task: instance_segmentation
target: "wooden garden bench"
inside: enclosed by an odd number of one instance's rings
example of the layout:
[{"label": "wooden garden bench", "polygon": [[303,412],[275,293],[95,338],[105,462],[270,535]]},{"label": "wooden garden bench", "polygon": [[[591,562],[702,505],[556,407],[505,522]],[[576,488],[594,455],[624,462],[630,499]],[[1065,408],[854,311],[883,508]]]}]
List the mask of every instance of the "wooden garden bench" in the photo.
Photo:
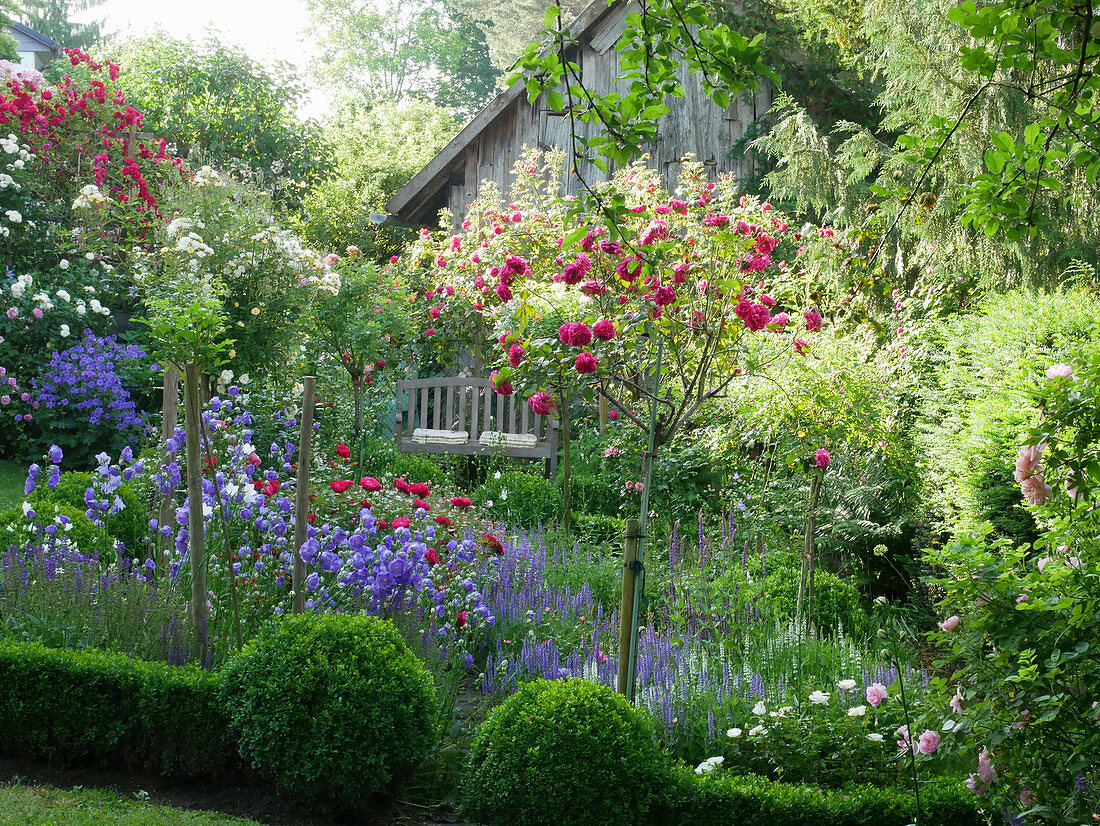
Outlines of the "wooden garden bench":
[{"label": "wooden garden bench", "polygon": [[556,419],[532,413],[524,400],[514,395],[494,394],[490,378],[445,377],[396,381],[397,407],[395,434],[399,450],[404,452],[467,455],[497,454],[515,458],[544,459],[548,477],[553,479],[557,468],[558,425]]}]

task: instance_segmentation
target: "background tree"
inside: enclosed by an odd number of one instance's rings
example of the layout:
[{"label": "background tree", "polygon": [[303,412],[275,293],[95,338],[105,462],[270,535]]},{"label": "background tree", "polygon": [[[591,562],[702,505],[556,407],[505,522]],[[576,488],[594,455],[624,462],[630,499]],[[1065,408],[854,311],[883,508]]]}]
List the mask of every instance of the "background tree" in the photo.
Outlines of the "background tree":
[{"label": "background tree", "polygon": [[104,40],[103,20],[93,20],[86,23],[73,22],[72,18],[79,13],[100,7],[105,0],[22,0],[22,18],[26,25],[53,39],[62,46],[86,50]]},{"label": "background tree", "polygon": [[781,98],[776,107],[777,127],[761,144],[780,164],[768,181],[775,194],[850,232],[833,250],[832,271],[850,283],[852,298],[862,291],[883,300],[891,290],[909,291],[920,283],[934,291],[964,273],[978,275],[987,287],[1016,283],[1056,283],[1071,259],[1096,259],[1096,183],[1100,168],[1100,109],[1095,105],[1098,25],[1090,3],[1071,0],[991,4],[982,8],[955,0],[923,0],[904,4],[859,3],[856,26],[822,26],[813,30],[843,53],[850,67],[876,90],[881,122],[876,126],[843,121],[829,126],[798,102]]},{"label": "background tree", "polygon": [[459,123],[448,110],[427,101],[408,101],[400,105],[389,102],[373,106],[344,106],[325,126],[325,140],[332,149],[333,173],[313,188],[305,199],[297,224],[298,231],[309,244],[318,250],[344,252],[348,246],[358,247],[367,259],[387,258],[398,249],[407,233],[393,226],[383,226],[371,220],[371,214],[383,214],[385,201],[412,177],[457,131]]},{"label": "background tree", "polygon": [[322,180],[329,166],[319,123],[300,120],[296,110],[306,90],[296,71],[289,63],[260,64],[248,57],[243,50],[210,37],[201,42],[175,39],[161,33],[127,40],[116,46],[112,58],[123,67],[118,83],[130,104],[144,112],[143,128],[175,145],[179,156],[195,155],[201,161],[248,178],[271,193],[279,206],[295,212],[309,188]]},{"label": "background tree", "polygon": [[443,0],[423,0],[415,4],[386,0],[308,0],[315,33],[323,46],[318,79],[337,88],[345,99],[362,98],[372,103],[387,100],[400,101],[416,96],[454,109],[459,115],[470,116],[495,95],[498,72],[491,63],[485,38],[474,19]]}]

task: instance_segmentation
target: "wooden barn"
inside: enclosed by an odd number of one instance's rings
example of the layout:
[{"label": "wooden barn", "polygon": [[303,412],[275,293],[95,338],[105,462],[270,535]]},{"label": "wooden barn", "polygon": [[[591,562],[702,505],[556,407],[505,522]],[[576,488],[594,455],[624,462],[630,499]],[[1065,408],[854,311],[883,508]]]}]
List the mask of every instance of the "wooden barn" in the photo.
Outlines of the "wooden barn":
[{"label": "wooden barn", "polygon": [[[510,188],[512,168],[524,147],[545,149],[570,147],[570,118],[549,108],[543,95],[530,105],[522,82],[499,94],[467,124],[465,128],[385,204],[387,211],[403,224],[434,224],[440,209],[448,207],[459,221],[467,205],[476,197],[484,181],[492,182],[504,193]],[[713,103],[692,75],[681,78],[686,97],[667,100],[671,112],[660,122],[658,142],[647,149],[650,164],[661,171],[666,186],[675,187],[681,158],[690,153],[703,162],[712,178],[726,171],[745,178],[754,172],[752,155],[730,156],[734,146],[771,107],[773,89],[765,83],[759,92],[740,96],[725,111]],[[627,91],[621,79],[615,45],[625,27],[625,16],[638,9],[635,2],[596,0],[579,15],[571,28],[581,45],[578,62],[584,82],[597,92]],[[574,175],[565,179],[565,192],[576,192],[581,185]],[[589,182],[607,177],[593,166],[584,173]],[[578,129],[597,128],[577,122]]]}]

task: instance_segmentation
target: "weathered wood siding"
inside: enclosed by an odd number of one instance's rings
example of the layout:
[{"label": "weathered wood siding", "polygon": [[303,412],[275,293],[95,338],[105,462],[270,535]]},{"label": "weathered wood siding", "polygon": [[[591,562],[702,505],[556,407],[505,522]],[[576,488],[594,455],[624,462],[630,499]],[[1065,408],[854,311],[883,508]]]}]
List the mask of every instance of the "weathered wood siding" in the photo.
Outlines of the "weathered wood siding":
[{"label": "weathered wood siding", "polygon": [[[424,173],[447,189],[439,198],[437,184],[426,183],[411,202],[399,210],[407,219],[429,221],[433,219],[426,207],[433,198],[446,205],[458,221],[487,180],[506,193],[512,184],[512,168],[525,147],[547,150],[556,147],[566,152],[566,167],[562,170],[565,191],[573,194],[584,187],[578,177],[568,174],[571,161],[571,128],[575,125],[579,135],[587,137],[600,127],[592,124],[572,123],[568,115],[551,111],[542,96],[531,106],[524,93],[516,94],[486,123],[444,167],[427,166]],[[771,106],[773,91],[765,82],[759,92],[742,95],[725,111],[714,104],[702,89],[698,79],[683,69],[680,77],[686,96],[667,100],[671,112],[659,123],[659,137],[655,145],[647,148],[650,165],[660,171],[666,187],[675,188],[682,157],[691,154],[704,163],[711,180],[727,171],[742,179],[754,173],[752,155],[731,159],[730,152],[754,122],[765,114]],[[581,38],[580,55],[572,57],[580,64],[583,82],[596,93],[628,92],[628,84],[622,80],[614,47],[623,30],[625,17],[637,8],[634,3],[618,3],[588,24]],[[607,176],[591,164],[581,171],[588,183],[605,180]]]}]

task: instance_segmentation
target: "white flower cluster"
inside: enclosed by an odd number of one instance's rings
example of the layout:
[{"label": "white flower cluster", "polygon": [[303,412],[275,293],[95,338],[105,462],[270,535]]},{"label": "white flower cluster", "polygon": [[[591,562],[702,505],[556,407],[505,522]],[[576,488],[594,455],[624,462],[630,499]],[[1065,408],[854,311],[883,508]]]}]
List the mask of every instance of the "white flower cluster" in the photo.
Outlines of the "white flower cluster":
[{"label": "white flower cluster", "polygon": [[5,154],[16,156],[10,165],[9,163],[9,168],[22,169],[28,161],[33,160],[35,156],[30,152],[30,148],[28,144],[20,144],[17,136],[13,133],[9,133],[6,137],[0,137],[0,148]]},{"label": "white flower cluster", "polygon": [[27,288],[33,284],[33,277],[26,274],[21,274],[11,284],[11,291],[12,297],[16,299],[21,298]]},{"label": "white flower cluster", "polygon": [[22,185],[18,182],[10,175],[6,173],[0,173],[0,190],[11,188],[15,191],[19,191],[22,189]]},{"label": "white flower cluster", "polygon": [[88,184],[83,187],[72,205],[72,209],[76,210],[81,209],[93,209],[97,206],[106,202],[106,198],[100,190],[95,184]]},{"label": "white flower cluster", "polygon": [[193,179],[193,183],[196,187],[213,186],[219,188],[224,188],[226,184],[221,175],[213,168],[207,165],[202,167],[195,175]]},{"label": "white flower cluster", "polygon": [[189,265],[192,270],[197,270],[200,260],[213,254],[214,250],[204,242],[203,238],[194,232],[187,232],[186,235],[181,235],[176,238],[175,250],[194,257]]},{"label": "white flower cluster", "polygon": [[715,756],[705,760],[696,767],[695,772],[698,775],[708,774],[711,773],[724,762],[724,756]]},{"label": "white flower cluster", "polygon": [[184,232],[196,229],[205,229],[205,224],[200,220],[185,216],[180,216],[171,221],[165,229],[165,235],[170,240],[175,239],[180,232]]}]

